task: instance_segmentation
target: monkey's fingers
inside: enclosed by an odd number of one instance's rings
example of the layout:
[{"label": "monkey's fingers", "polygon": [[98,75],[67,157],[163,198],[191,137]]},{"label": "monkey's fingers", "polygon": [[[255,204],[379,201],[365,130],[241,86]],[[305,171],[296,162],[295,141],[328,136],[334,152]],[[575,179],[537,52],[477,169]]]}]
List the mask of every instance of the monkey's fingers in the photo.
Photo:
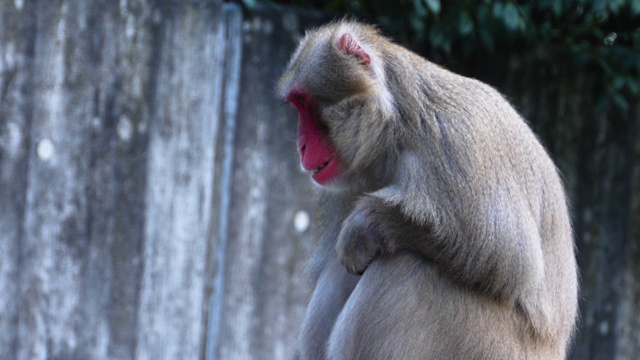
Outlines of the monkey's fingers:
[{"label": "monkey's fingers", "polygon": [[375,258],[382,253],[382,245],[384,240],[379,230],[377,225],[371,222],[371,218],[365,209],[357,209],[344,223],[337,242],[336,251],[341,263],[349,273],[361,275]]}]

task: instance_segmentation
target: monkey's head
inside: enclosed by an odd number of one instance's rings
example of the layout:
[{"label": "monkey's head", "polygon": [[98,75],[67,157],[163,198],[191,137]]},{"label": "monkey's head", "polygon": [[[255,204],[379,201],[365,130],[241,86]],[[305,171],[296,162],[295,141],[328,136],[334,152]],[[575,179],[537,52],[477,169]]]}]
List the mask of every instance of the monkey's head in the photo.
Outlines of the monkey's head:
[{"label": "monkey's head", "polygon": [[339,189],[354,188],[371,190],[384,185],[388,180],[388,166],[390,162],[393,134],[397,132],[394,128],[394,100],[385,83],[384,65],[373,42],[378,33],[371,28],[343,21],[326,26],[307,34],[301,41],[278,84],[279,95],[286,101],[294,105],[299,114],[299,126],[298,147],[302,167],[319,185]]}]

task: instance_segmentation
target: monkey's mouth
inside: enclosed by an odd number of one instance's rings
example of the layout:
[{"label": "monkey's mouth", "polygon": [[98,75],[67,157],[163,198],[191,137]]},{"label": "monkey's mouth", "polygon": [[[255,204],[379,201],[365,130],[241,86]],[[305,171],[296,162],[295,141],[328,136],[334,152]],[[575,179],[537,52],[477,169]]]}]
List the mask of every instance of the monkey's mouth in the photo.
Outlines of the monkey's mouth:
[{"label": "monkey's mouth", "polygon": [[317,174],[319,172],[325,168],[335,157],[335,156],[336,155],[332,156],[324,163],[316,168],[312,170],[313,175]]},{"label": "monkey's mouth", "polygon": [[338,176],[339,172],[339,166],[336,156],[332,155],[328,160],[321,165],[311,171],[312,177],[317,183],[321,185],[325,185]]}]

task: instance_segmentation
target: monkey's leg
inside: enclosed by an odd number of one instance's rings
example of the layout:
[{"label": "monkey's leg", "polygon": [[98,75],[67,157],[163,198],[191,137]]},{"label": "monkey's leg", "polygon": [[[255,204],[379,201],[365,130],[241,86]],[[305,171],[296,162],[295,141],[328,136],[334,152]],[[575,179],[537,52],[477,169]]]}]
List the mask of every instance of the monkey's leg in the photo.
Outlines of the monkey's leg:
[{"label": "monkey's leg", "polygon": [[407,253],[401,253],[391,257],[382,257],[373,261],[364,273],[340,314],[332,331],[328,347],[328,359],[409,359],[556,359],[548,353],[539,358],[540,350],[532,351],[534,344],[518,335],[524,333],[521,315],[508,306],[455,284],[430,263],[420,256]]},{"label": "monkey's leg", "polygon": [[349,274],[340,264],[336,258],[328,263],[318,279],[303,322],[300,335],[298,340],[297,359],[325,359],[326,345],[331,331],[337,318],[347,299],[357,283],[360,277],[355,275]]}]

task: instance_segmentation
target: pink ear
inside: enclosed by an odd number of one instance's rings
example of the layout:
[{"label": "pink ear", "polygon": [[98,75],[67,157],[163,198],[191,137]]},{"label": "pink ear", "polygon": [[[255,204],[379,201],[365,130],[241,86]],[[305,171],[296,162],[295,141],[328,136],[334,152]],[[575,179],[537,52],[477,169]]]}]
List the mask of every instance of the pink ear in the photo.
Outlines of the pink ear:
[{"label": "pink ear", "polygon": [[344,33],[341,37],[338,44],[338,49],[345,54],[356,57],[363,66],[368,67],[371,61],[369,55],[358,43],[349,33]]}]

